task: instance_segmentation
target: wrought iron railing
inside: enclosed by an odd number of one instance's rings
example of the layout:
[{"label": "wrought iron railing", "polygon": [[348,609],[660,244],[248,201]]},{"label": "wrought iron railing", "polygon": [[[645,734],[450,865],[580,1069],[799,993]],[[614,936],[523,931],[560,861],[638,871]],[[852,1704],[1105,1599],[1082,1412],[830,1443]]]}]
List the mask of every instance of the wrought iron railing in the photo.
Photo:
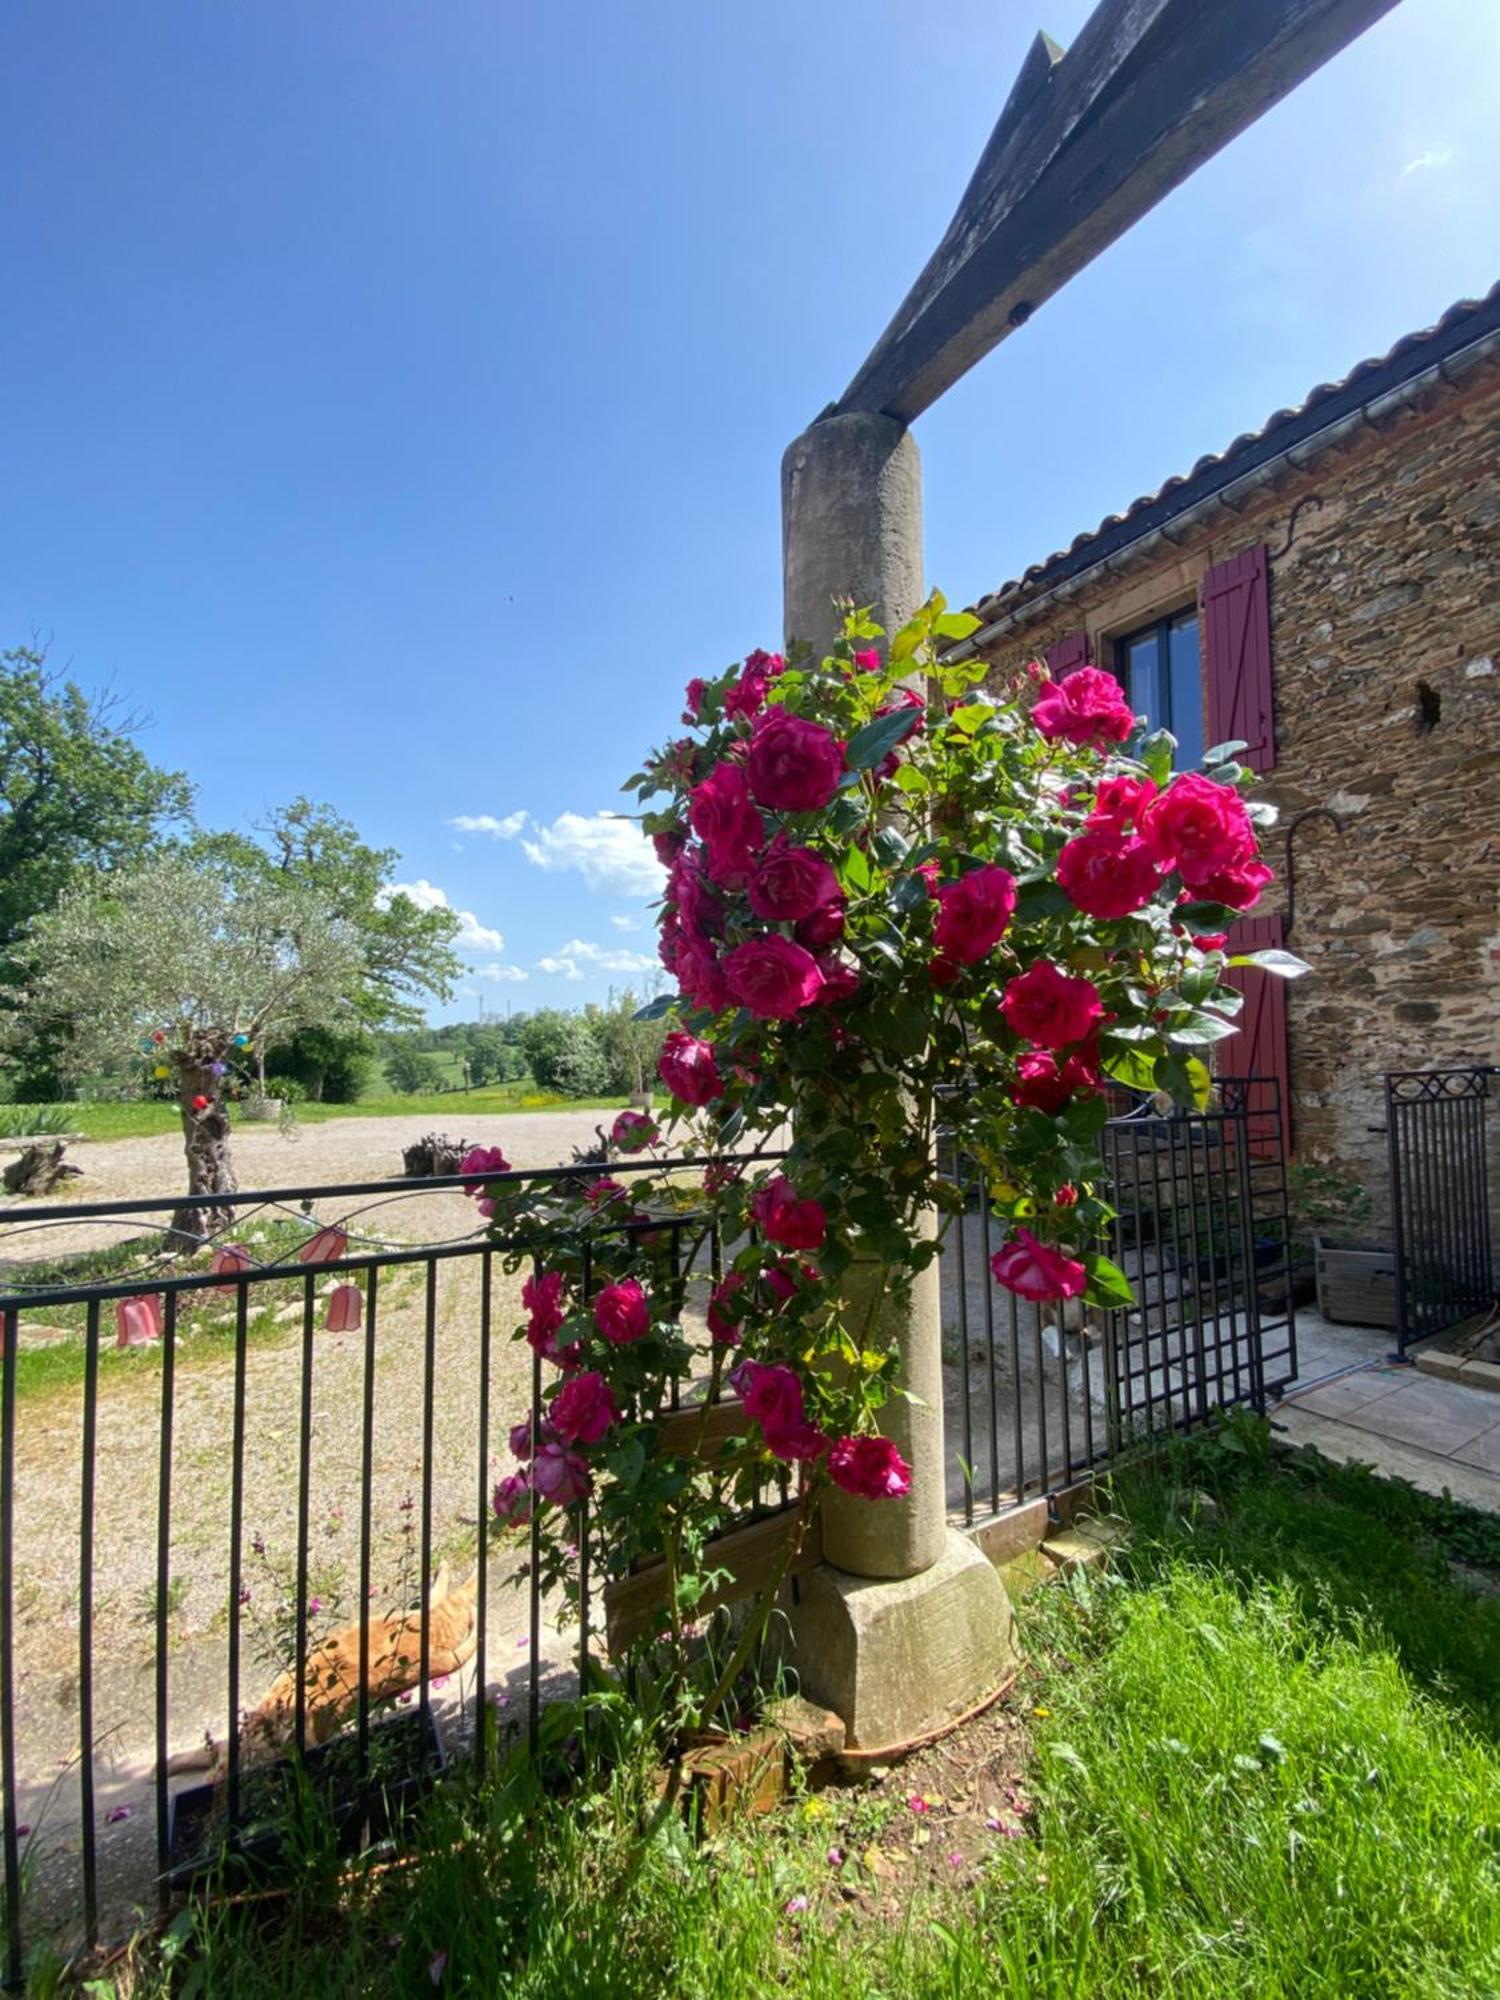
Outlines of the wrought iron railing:
[{"label": "wrought iron railing", "polygon": [[[491,1496],[509,1425],[538,1420],[542,1362],[508,1337],[524,1317],[508,1250],[460,1199],[476,1182],[452,1177],[243,1192],[214,1198],[230,1219],[190,1257],[160,1250],[178,1198],[37,1205],[0,1214],[0,1767],[6,1977],[20,1980],[29,1905],[53,1923],[72,1905],[82,1913],[73,1941],[92,1945],[104,1919],[181,1887],[221,1835],[228,1854],[259,1851],[268,1781],[245,1718],[267,1717],[264,1682],[280,1664],[282,1700],[264,1723],[269,1749],[326,1761],[351,1838],[443,1763],[443,1734],[469,1742],[481,1765],[498,1734],[537,1735],[544,1700],[585,1680],[599,1604],[586,1507],[576,1542],[577,1623],[565,1637],[541,1580],[539,1525],[508,1531],[492,1519]],[[683,1304],[699,1314],[726,1247],[687,1189],[682,1210],[616,1222],[601,1211],[593,1241],[647,1233]],[[468,1595],[436,1601],[466,1628],[454,1699],[434,1652],[434,1570],[445,1556],[473,1566]],[[212,1782],[176,1768],[206,1729],[214,1739]],[[574,1166],[484,1178],[545,1185],[600,1170]],[[339,1614],[357,1633],[357,1654],[323,1652]],[[393,1695],[381,1636],[394,1633],[406,1687]],[[497,1618],[497,1589],[518,1585],[518,1615]],[[759,1490],[747,1520],[777,1509],[785,1495]],[[620,1179],[661,1163],[619,1161],[607,1170]],[[302,1663],[327,1663],[326,1702]],[[670,1161],[678,1177],[700,1172],[707,1160]]]},{"label": "wrought iron railing", "polygon": [[1490,1086],[1500,1067],[1475,1067],[1391,1073],[1384,1078],[1396,1271],[1398,1348],[1404,1354],[1411,1344],[1495,1305],[1496,1289],[1493,1263],[1488,1150],[1493,1138],[1488,1123],[1496,1094]]}]

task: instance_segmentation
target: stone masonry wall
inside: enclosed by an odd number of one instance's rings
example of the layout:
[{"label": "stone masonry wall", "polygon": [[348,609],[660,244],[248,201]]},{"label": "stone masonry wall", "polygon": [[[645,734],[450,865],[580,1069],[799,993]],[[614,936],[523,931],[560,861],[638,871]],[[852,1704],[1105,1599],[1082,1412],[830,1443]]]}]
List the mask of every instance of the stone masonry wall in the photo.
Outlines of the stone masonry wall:
[{"label": "stone masonry wall", "polygon": [[[998,685],[1066,632],[1087,626],[1098,661],[1112,661],[1112,639],[1194,601],[1205,568],[1261,540],[1280,550],[1293,505],[1307,494],[1290,549],[1273,561],[1270,592],[1277,759],[1263,792],[1281,808],[1283,826],[1268,835],[1267,858],[1284,873],[1284,823],[1309,805],[1329,804],[1346,823],[1342,836],[1315,822],[1295,838],[1295,929],[1287,942],[1313,969],[1288,992],[1294,1147],[1298,1157],[1337,1164],[1360,1176],[1385,1220],[1388,1174],[1381,1085],[1386,1070],[1500,1061],[1500,369],[1489,365],[1460,389],[1440,388],[1422,410],[1367,429],[1352,448],[1323,454],[1237,515],[1221,509],[1177,549],[1101,582],[989,649]],[[1491,1200],[1500,1198],[1500,1077],[1493,1080]],[[1261,908],[1285,908],[1281,884]]]}]

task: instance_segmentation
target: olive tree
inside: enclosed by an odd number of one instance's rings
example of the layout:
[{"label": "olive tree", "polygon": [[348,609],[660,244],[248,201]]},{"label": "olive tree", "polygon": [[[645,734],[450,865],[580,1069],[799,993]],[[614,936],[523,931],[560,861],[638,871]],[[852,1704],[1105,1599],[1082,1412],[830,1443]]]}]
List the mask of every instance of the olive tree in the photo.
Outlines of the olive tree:
[{"label": "olive tree", "polygon": [[180,853],[72,885],[26,931],[23,948],[30,972],[15,1019],[18,1033],[48,1027],[66,1034],[70,1057],[86,1063],[149,1048],[172,1078],[182,1119],[190,1200],[173,1215],[173,1238],[197,1240],[226,1217],[211,1198],[236,1189],[223,1085],[236,1046],[256,1052],[306,1027],[336,1028],[352,1022],[365,969],[357,928],[308,887],[278,876],[235,884],[222,869]]}]

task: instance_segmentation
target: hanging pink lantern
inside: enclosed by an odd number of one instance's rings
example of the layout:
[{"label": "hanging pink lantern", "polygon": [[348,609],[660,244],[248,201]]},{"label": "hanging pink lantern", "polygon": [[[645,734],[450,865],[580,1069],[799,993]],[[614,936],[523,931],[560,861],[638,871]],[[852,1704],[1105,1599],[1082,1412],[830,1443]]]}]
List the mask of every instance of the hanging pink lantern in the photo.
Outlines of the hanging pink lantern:
[{"label": "hanging pink lantern", "polygon": [[162,1327],[159,1300],[155,1295],[141,1295],[117,1301],[116,1308],[117,1348],[144,1346],[161,1337]]},{"label": "hanging pink lantern", "polygon": [[[232,1276],[250,1270],[253,1260],[247,1248],[237,1242],[218,1246],[212,1254],[210,1270],[213,1275]],[[236,1289],[232,1284],[213,1288],[219,1294],[233,1294]]]},{"label": "hanging pink lantern", "polygon": [[329,1296],[325,1324],[327,1331],[342,1332],[358,1330],[362,1323],[362,1292],[357,1285],[349,1283],[336,1286]]},{"label": "hanging pink lantern", "polygon": [[337,1225],[319,1228],[298,1253],[299,1260],[307,1264],[324,1264],[342,1259],[348,1254],[348,1235]]}]

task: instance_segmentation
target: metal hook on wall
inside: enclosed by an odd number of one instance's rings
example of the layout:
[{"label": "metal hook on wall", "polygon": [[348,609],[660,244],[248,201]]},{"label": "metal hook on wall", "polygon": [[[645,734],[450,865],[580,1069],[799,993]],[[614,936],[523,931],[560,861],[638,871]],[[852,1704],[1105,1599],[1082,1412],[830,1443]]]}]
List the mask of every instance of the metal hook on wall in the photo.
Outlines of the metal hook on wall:
[{"label": "metal hook on wall", "polygon": [[1327,821],[1338,835],[1342,835],[1346,830],[1344,822],[1328,807],[1311,807],[1295,815],[1285,826],[1283,842],[1283,873],[1285,885],[1285,906],[1283,936],[1289,936],[1293,928],[1295,917],[1295,882],[1293,856],[1293,839],[1298,830],[1310,822],[1320,819]]},{"label": "metal hook on wall", "polygon": [[1305,508],[1321,509],[1325,503],[1321,494],[1309,493],[1300,497],[1293,506],[1289,515],[1285,538],[1279,549],[1267,556],[1268,564],[1273,565],[1286,555],[1291,548],[1299,516]]}]

